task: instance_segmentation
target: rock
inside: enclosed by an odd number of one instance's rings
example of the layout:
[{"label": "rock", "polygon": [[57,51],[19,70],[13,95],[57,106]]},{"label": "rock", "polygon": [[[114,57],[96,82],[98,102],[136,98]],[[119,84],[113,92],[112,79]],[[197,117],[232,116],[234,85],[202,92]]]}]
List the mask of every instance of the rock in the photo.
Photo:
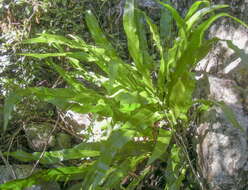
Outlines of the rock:
[{"label": "rock", "polygon": [[219,107],[215,107],[210,111],[204,114],[201,118],[201,123],[198,128],[197,132],[199,143],[197,147],[199,165],[202,175],[206,180],[209,185],[211,190],[242,189],[248,188],[248,146],[247,141],[248,119],[247,115],[243,111],[242,99],[241,95],[242,93],[235,82],[235,81],[228,79],[223,79],[211,76],[209,78],[210,98],[219,101],[223,101],[232,109],[239,124],[243,127],[244,131],[236,128],[231,124],[227,117]]},{"label": "rock", "polygon": [[34,123],[27,125],[24,130],[25,130],[26,137],[30,148],[35,151],[43,151],[44,148],[47,143],[47,147],[45,148],[51,148],[55,146],[56,142],[55,138],[53,134],[51,136],[51,133],[54,127],[52,124],[46,123]]},{"label": "rock", "polygon": [[[30,172],[31,171],[33,166],[27,165],[14,165],[9,167],[13,168],[12,169],[12,170],[5,166],[0,166],[0,184],[2,184],[14,179],[16,178],[14,176],[18,179],[24,178],[29,176]],[[32,187],[24,189],[27,190],[60,190],[59,184],[55,182],[50,182],[52,183],[44,183],[40,185],[33,185]],[[14,174],[13,173],[14,171]]]},{"label": "rock", "polygon": [[110,121],[110,118],[97,118],[97,115],[93,116],[90,116],[90,114],[82,114],[71,111],[67,111],[66,116],[66,120],[77,134],[79,135],[83,135],[85,138],[87,142],[94,142],[99,141],[104,139],[108,136],[110,131],[106,130],[107,129],[103,130],[103,127],[107,126]]},{"label": "rock", "polygon": [[81,131],[86,129],[91,123],[91,119],[89,115],[90,114],[83,114],[77,113],[73,111],[70,110],[66,112],[65,116],[65,120],[76,133],[80,133]]},{"label": "rock", "polygon": [[91,125],[86,128],[86,130],[81,131],[80,134],[84,134],[87,138],[87,142],[97,142],[102,140],[106,140],[107,138],[110,134],[112,130],[112,128],[110,127],[108,127],[111,121],[111,118],[98,118],[93,120]]},{"label": "rock", "polygon": [[158,6],[158,3],[154,0],[138,0],[140,6],[147,7],[153,7]]},{"label": "rock", "polygon": [[[248,119],[247,115],[248,107],[247,91],[243,88],[247,88],[248,83],[247,79],[248,75],[248,45],[248,30],[227,18],[223,18],[214,23],[210,29],[208,38],[217,37],[224,40],[231,40],[236,47],[241,49],[234,50],[229,47],[226,42],[221,42],[216,45],[206,58],[199,63],[196,70],[201,71],[205,71],[210,74],[208,86],[202,86],[201,93],[208,87],[209,93],[205,90],[205,97],[218,101],[222,101],[232,109],[239,124],[243,127],[244,131],[235,128],[227,117],[219,107],[215,107],[201,117],[201,122],[198,126],[197,131],[199,142],[197,149],[199,167],[199,171],[211,190],[227,190],[225,189],[241,190],[248,189],[248,147],[247,142]],[[234,0],[220,0],[222,1],[212,0],[217,4],[224,3],[230,5],[229,13],[245,21],[248,17],[248,12],[246,11],[248,7],[248,0],[242,0],[238,1]]]}]

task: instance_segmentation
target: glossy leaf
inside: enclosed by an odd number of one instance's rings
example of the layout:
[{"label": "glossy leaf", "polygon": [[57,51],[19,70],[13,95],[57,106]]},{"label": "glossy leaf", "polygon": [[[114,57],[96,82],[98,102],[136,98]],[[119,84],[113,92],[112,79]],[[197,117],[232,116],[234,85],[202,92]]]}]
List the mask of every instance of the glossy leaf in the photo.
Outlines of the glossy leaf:
[{"label": "glossy leaf", "polygon": [[142,156],[134,157],[130,157],[125,159],[122,163],[117,165],[116,167],[112,168],[112,172],[109,175],[104,183],[104,187],[107,188],[119,188],[122,180],[124,179],[124,177],[128,176],[128,175],[130,171],[134,171],[137,165],[147,157],[146,155],[140,155]]},{"label": "glossy leaf", "polygon": [[[40,160],[40,163],[45,164],[53,164],[64,161],[74,159],[80,159],[90,157],[96,157],[100,155],[101,143],[81,143],[81,144],[74,147],[75,148],[68,149],[64,149],[62,150],[45,152]],[[11,153],[6,152],[5,155],[8,155],[25,162],[38,160],[40,157],[42,153],[40,152],[29,153],[22,151],[17,151],[15,152],[9,152]]]},{"label": "glossy leaf", "polygon": [[[83,187],[87,189],[93,189],[99,186],[103,180],[107,177],[108,172],[111,168],[109,167],[118,151],[120,151],[127,142],[130,141],[133,136],[136,132],[131,130],[125,129],[121,129],[123,130],[119,130],[112,133],[105,145],[98,160],[97,161],[91,168],[91,172],[88,173],[84,180]],[[125,128],[129,126],[127,125],[122,127]]]},{"label": "glossy leaf", "polygon": [[125,32],[127,37],[128,47],[129,53],[133,59],[134,63],[136,66],[139,72],[143,77],[143,79],[148,88],[152,89],[152,82],[150,77],[149,70],[150,65],[148,65],[151,58],[150,59],[149,54],[147,51],[145,39],[144,30],[143,26],[141,22],[142,22],[141,13],[136,10],[135,9],[135,0],[127,0],[125,6],[123,18],[123,23]]},{"label": "glossy leaf", "polygon": [[206,14],[213,12],[216,10],[229,7],[228,5],[212,5],[212,6],[204,8],[199,10],[188,19],[186,23],[187,25],[187,31],[191,30],[195,24],[199,21],[201,21]]},{"label": "glossy leaf", "polygon": [[39,184],[46,182],[53,182],[54,180],[59,181],[77,180],[82,178],[82,174],[83,176],[88,170],[89,165],[82,165],[78,167],[67,167],[57,168],[39,171],[31,176],[23,179],[19,179],[7,182],[7,183],[0,185],[0,189],[3,190],[21,190],[25,188],[26,187],[31,187],[32,185]]},{"label": "glossy leaf", "polygon": [[163,158],[162,157],[166,151],[168,146],[170,143],[172,135],[172,132],[170,131],[165,130],[161,128],[162,129],[159,129],[157,140],[156,144],[151,156],[150,157],[147,163],[149,165],[159,158]]},{"label": "glossy leaf", "polygon": [[198,10],[201,5],[210,6],[210,2],[208,0],[206,1],[197,1],[192,4],[187,13],[185,17],[185,20],[188,20],[197,10],[198,12]]}]

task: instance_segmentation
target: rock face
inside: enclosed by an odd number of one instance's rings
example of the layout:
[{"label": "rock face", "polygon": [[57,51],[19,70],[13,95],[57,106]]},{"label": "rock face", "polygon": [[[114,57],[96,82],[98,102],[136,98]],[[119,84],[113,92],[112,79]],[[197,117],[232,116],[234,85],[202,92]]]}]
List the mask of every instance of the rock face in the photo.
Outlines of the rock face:
[{"label": "rock face", "polygon": [[[0,166],[0,184],[6,183],[7,182],[16,178],[19,179],[27,177],[32,169],[32,166],[28,165],[14,165],[9,167],[13,168],[11,169],[5,166]],[[24,189],[26,190],[60,190],[60,188],[58,184],[54,182],[52,183],[44,183],[40,185],[36,185],[29,188]]]},{"label": "rock face", "polygon": [[89,115],[87,114],[82,114],[74,112],[70,110],[66,112],[65,117],[66,121],[72,128],[76,133],[80,133],[81,131],[86,129],[91,123],[91,119]]},{"label": "rock face", "polygon": [[210,98],[219,101],[225,102],[233,111],[240,125],[243,129],[243,131],[234,127],[231,123],[226,114],[224,114],[222,109],[215,107],[210,111],[204,114],[201,119],[201,123],[197,129],[197,133],[199,137],[199,143],[197,149],[199,160],[199,165],[202,176],[206,179],[210,189],[216,190],[235,189],[244,189],[248,188],[248,148],[247,139],[248,119],[247,114],[244,113],[242,105],[241,90],[237,89],[237,85],[234,81],[227,79],[221,79],[213,76],[209,77],[210,91]]},{"label": "rock face", "polygon": [[[203,92],[206,92],[202,96],[209,98],[216,101],[223,101],[233,112],[237,121],[243,129],[243,130],[234,127],[230,121],[231,116],[224,113],[220,107],[215,107],[201,117],[201,122],[197,130],[197,134],[199,139],[199,143],[197,147],[199,170],[206,182],[208,189],[215,190],[224,190],[228,189],[237,190],[241,190],[248,189],[248,115],[247,109],[248,105],[247,96],[248,59],[247,58],[248,30],[227,19],[222,19],[212,26],[209,33],[209,37],[218,37],[225,40],[231,40],[235,46],[242,49],[234,51],[228,47],[225,42],[219,43],[205,59],[199,63],[197,69],[201,70],[205,69],[209,75],[208,79],[209,85],[204,87]],[[231,5],[230,14],[238,17],[247,22],[247,11],[243,11],[248,8],[248,1],[240,1],[214,1],[217,3],[226,3]]]},{"label": "rock face", "polygon": [[82,114],[71,111],[67,111],[65,119],[66,119],[66,121],[77,134],[82,135],[83,135],[86,141],[89,142],[94,142],[106,139],[109,134],[111,130],[106,130],[106,128],[109,124],[111,120],[109,119],[111,118],[97,118],[96,114],[93,119],[89,114]]},{"label": "rock face", "polygon": [[[53,131],[54,126],[52,124],[46,123],[32,123],[34,124],[30,124],[25,127],[25,132],[29,147],[34,151],[42,152],[44,149],[46,145],[46,149],[57,150],[69,148],[72,146],[72,137],[69,135],[65,133],[61,132]],[[80,119],[79,122],[80,124]]]}]

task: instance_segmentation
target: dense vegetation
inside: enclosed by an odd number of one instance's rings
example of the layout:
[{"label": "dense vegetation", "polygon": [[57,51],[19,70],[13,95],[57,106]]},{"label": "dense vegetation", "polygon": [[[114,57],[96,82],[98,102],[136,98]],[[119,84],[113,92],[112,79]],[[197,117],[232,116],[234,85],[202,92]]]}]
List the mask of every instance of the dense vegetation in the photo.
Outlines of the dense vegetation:
[{"label": "dense vegetation", "polygon": [[[226,13],[215,11],[229,6],[225,5],[211,5],[209,1],[196,1],[183,18],[167,1],[159,1],[161,9],[160,27],[144,12],[138,9],[135,0],[126,0],[123,16],[123,25],[126,38],[118,38],[119,42],[126,39],[127,45],[110,43],[109,37],[114,41],[115,37],[110,35],[107,38],[101,24],[91,10],[85,11],[85,23],[89,32],[82,36],[75,35],[82,29],[58,35],[60,31],[52,29],[41,33],[36,37],[20,41],[18,45],[22,51],[14,55],[26,60],[31,64],[23,69],[32,69],[31,76],[26,76],[29,80],[22,84],[13,82],[7,77],[5,91],[9,93],[5,98],[3,131],[8,131],[8,123],[15,106],[22,102],[28,102],[43,101],[53,105],[56,110],[71,110],[79,113],[92,114],[104,118],[110,118],[108,139],[97,142],[84,142],[67,149],[29,153],[22,150],[2,153],[24,162],[38,161],[44,166],[42,170],[24,179],[14,180],[0,186],[0,189],[20,189],[46,181],[57,181],[67,183],[74,181],[72,189],[129,189],[201,189],[206,186],[197,173],[194,148],[191,137],[190,128],[194,127],[195,118],[198,113],[206,110],[213,105],[220,106],[227,115],[233,125],[239,127],[238,123],[229,108],[221,102],[198,99],[193,96],[196,84],[194,69],[197,63],[204,58],[219,39],[205,39],[205,33],[214,21],[224,16],[230,17],[246,27],[246,24]],[[45,85],[36,85],[39,80],[39,72],[44,70],[50,74]],[[65,162],[63,167],[44,169],[49,165]],[[52,80],[57,77],[63,80],[60,85],[54,86]],[[33,12],[39,23],[39,13]],[[76,164],[70,164],[69,160],[77,160]],[[55,117],[53,112],[44,117]],[[177,28],[173,26],[171,18],[173,18]],[[25,110],[21,105],[18,110]],[[234,47],[229,40],[229,46]],[[136,142],[137,137],[142,140]],[[55,75],[51,70],[57,71]],[[156,181],[153,186],[151,181]]]}]

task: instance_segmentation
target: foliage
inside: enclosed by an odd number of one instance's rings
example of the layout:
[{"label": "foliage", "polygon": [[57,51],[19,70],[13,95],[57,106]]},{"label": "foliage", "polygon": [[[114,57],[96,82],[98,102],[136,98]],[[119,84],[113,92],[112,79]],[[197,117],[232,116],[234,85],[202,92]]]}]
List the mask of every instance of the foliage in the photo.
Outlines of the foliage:
[{"label": "foliage", "polygon": [[[1,29],[0,40],[0,94],[4,97],[11,91],[20,88],[26,88],[30,86],[61,87],[65,87],[65,82],[48,66],[43,64],[43,60],[35,59],[29,59],[22,56],[18,56],[16,52],[24,52],[28,51],[37,52],[44,52],[49,51],[48,47],[44,46],[25,44],[21,43],[22,40],[33,37],[38,33],[46,32],[64,35],[72,33],[89,40],[89,33],[86,29],[87,27],[84,21],[84,12],[90,7],[101,23],[103,27],[108,29],[108,33],[114,36],[120,45],[121,39],[117,32],[119,27],[113,27],[111,23],[116,23],[119,11],[115,12],[109,8],[116,1],[103,1],[99,0],[95,1],[88,0],[78,1],[56,0],[57,1],[37,0],[2,0],[0,3],[0,25]],[[25,97],[20,104],[16,106],[11,126],[8,130],[9,134],[22,123],[31,122],[40,122],[46,119],[53,120],[56,116],[55,111],[55,107],[48,103],[37,101],[37,99],[32,97]],[[60,65],[64,64],[64,60],[59,60]],[[12,149],[16,149],[13,145]]]},{"label": "foliage", "polygon": [[[214,21],[223,16],[228,16],[244,25],[241,21],[225,13],[214,13],[215,10],[226,8],[228,5],[212,5],[207,1],[196,1],[183,19],[174,8],[168,4],[160,2],[161,6],[168,10],[176,22],[178,29],[178,33],[172,45],[163,44],[169,40],[161,39],[161,31],[145,13],[135,8],[135,0],[127,0],[124,12],[123,23],[128,43],[128,49],[132,62],[123,60],[104,34],[92,12],[88,11],[86,15],[86,22],[95,44],[91,45],[75,35],[69,35],[70,38],[46,33],[42,33],[37,37],[25,41],[26,44],[46,44],[55,49],[55,52],[43,53],[22,53],[21,55],[43,59],[45,63],[59,73],[68,84],[69,88],[51,88],[39,87],[19,89],[9,94],[5,102],[4,113],[5,122],[4,129],[6,129],[13,108],[23,97],[32,95],[42,101],[54,104],[61,109],[70,110],[81,113],[95,113],[105,117],[111,117],[113,130],[107,140],[100,142],[100,148],[93,144],[89,145],[80,145],[71,149],[54,152],[46,152],[41,162],[45,164],[70,159],[90,157],[88,161],[82,160],[81,166],[73,168],[69,167],[46,170],[22,180],[16,180],[0,185],[0,189],[20,189],[38,183],[42,180],[46,181],[55,180],[81,180],[83,189],[133,189],[149,174],[151,166],[156,160],[163,160],[167,162],[166,169],[167,174],[164,189],[179,189],[183,187],[183,180],[187,179],[186,172],[192,169],[186,160],[185,149],[182,145],[180,132],[185,131],[189,124],[190,120],[188,116],[189,110],[194,103],[192,96],[195,86],[195,79],[192,70],[199,61],[206,56],[212,47],[219,39],[215,38],[207,41],[204,37],[204,33]],[[19,151],[9,154],[23,161],[29,161],[39,158],[39,153],[30,154]],[[144,22],[151,33],[151,37],[157,49],[156,53],[151,55]],[[135,137],[144,137],[149,142],[142,144],[144,152],[133,143]],[[67,70],[56,61],[55,57],[65,58],[67,64],[71,66],[74,70]],[[89,85],[79,82],[76,78],[83,78]],[[91,69],[93,64],[97,66],[98,70]],[[127,183],[123,182],[127,177],[131,181]],[[138,171],[140,164],[146,164]],[[135,172],[134,178],[130,173]]]},{"label": "foliage", "polygon": [[[98,0],[93,2],[89,0],[78,1],[55,0],[57,1],[37,0],[2,0],[0,3],[0,25],[1,29],[0,40],[1,40],[0,47],[0,88],[1,94],[6,95],[9,91],[17,89],[20,85],[23,89],[28,86],[42,86],[51,87],[56,81],[59,76],[39,60],[31,60],[24,57],[16,56],[16,52],[21,50],[23,52],[31,49],[35,52],[44,52],[48,50],[46,46],[42,47],[38,45],[36,46],[25,45],[21,43],[22,40],[33,37],[38,33],[46,32],[64,35],[71,33],[78,35],[85,38],[89,38],[89,34],[86,29],[86,25],[84,21],[84,14],[82,14],[88,7],[92,7],[94,12],[99,20],[105,25],[104,28],[112,28],[108,31],[114,35],[120,40],[114,27],[106,24],[109,23],[114,23],[115,20],[111,21],[106,15],[110,5],[105,1]],[[111,18],[116,19],[117,15],[109,11],[108,14],[111,15]],[[33,102],[29,103],[26,102],[23,104],[34,105],[33,101],[29,100]],[[21,110],[25,110],[25,108],[21,108]],[[29,112],[32,113],[33,110]]]}]

